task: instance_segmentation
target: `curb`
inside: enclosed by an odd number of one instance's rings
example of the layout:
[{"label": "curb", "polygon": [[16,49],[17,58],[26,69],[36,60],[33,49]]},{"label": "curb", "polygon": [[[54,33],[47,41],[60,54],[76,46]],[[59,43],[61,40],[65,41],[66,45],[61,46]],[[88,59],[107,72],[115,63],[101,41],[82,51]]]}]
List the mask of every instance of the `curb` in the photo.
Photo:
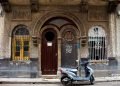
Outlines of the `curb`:
[{"label": "curb", "polygon": [[95,80],[95,82],[109,82],[114,81],[112,82],[116,81],[120,81],[120,77],[98,77],[100,78],[96,77]]},{"label": "curb", "polygon": [[[59,84],[60,83],[60,79],[50,79],[36,78],[0,78],[0,83],[35,83],[48,84]],[[120,77],[96,77],[95,80],[96,84],[98,82],[109,82],[114,81],[112,82],[116,81],[120,81]]]}]

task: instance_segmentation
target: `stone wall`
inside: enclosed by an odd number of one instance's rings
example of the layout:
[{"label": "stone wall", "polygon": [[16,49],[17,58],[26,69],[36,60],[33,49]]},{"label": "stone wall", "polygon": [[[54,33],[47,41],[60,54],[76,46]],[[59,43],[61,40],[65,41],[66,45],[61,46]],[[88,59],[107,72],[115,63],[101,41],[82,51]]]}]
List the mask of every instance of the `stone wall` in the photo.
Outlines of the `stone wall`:
[{"label": "stone wall", "polygon": [[[95,7],[90,5],[88,11],[84,12],[81,11],[79,6],[40,6],[39,11],[39,12],[34,13],[31,12],[29,7],[27,6],[13,6],[13,11],[10,13],[6,14],[5,19],[5,26],[3,27],[5,32],[4,35],[5,33],[4,39],[6,39],[4,43],[6,51],[8,51],[8,54],[5,54],[10,57],[12,55],[8,55],[11,54],[11,35],[12,31],[17,25],[22,24],[27,26],[30,32],[30,36],[36,36],[40,38],[40,30],[42,26],[48,19],[53,17],[56,16],[61,16],[69,18],[77,25],[81,32],[80,37],[77,38],[83,37],[87,37],[88,36],[88,32],[91,27],[97,25],[102,26],[106,32],[107,33],[108,47],[111,47],[110,40],[110,30],[108,26],[109,25],[108,18],[107,19],[108,14],[106,14],[106,7],[102,6],[104,7],[99,6]],[[40,51],[39,47],[35,47],[33,44],[32,39],[31,40],[31,44],[30,49],[31,47],[30,54],[31,58],[36,58],[40,57]],[[85,49],[81,47],[81,51]],[[101,13],[102,15],[102,16],[100,15]],[[112,51],[108,52],[111,53],[111,52]]]}]

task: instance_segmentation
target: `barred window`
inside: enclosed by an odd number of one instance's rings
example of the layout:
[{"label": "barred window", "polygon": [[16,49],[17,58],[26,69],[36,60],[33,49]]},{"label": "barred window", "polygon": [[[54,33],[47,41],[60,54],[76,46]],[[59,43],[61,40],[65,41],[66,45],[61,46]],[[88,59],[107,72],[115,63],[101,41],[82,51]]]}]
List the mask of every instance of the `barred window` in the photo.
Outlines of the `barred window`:
[{"label": "barred window", "polygon": [[106,36],[105,32],[103,28],[99,26],[96,26],[92,27],[89,31],[88,35],[89,37],[88,42],[89,52],[89,56],[91,60],[103,60],[107,59],[107,55],[106,52],[107,54],[106,49]]}]

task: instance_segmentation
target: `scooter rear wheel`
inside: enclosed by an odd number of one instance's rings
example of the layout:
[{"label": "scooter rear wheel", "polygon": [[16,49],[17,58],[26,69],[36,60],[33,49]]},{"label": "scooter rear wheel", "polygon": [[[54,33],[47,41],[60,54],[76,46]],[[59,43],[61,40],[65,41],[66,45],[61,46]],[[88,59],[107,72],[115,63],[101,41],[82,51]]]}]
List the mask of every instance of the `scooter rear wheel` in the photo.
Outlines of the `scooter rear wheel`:
[{"label": "scooter rear wheel", "polygon": [[64,86],[68,86],[72,85],[72,81],[68,76],[65,76],[61,77],[61,82]]}]

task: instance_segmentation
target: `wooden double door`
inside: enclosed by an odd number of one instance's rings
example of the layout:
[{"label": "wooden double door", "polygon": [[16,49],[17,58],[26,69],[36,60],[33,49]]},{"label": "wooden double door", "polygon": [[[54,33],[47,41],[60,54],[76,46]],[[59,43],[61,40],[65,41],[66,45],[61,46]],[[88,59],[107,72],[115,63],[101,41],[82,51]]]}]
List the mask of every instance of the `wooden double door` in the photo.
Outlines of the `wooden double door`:
[{"label": "wooden double door", "polygon": [[42,40],[41,55],[41,67],[42,75],[56,75],[57,73],[57,67],[58,63],[57,65],[58,61],[58,50],[57,46],[58,48],[57,43],[57,35],[56,31],[52,28],[47,28],[47,29],[43,31],[42,36]]}]

